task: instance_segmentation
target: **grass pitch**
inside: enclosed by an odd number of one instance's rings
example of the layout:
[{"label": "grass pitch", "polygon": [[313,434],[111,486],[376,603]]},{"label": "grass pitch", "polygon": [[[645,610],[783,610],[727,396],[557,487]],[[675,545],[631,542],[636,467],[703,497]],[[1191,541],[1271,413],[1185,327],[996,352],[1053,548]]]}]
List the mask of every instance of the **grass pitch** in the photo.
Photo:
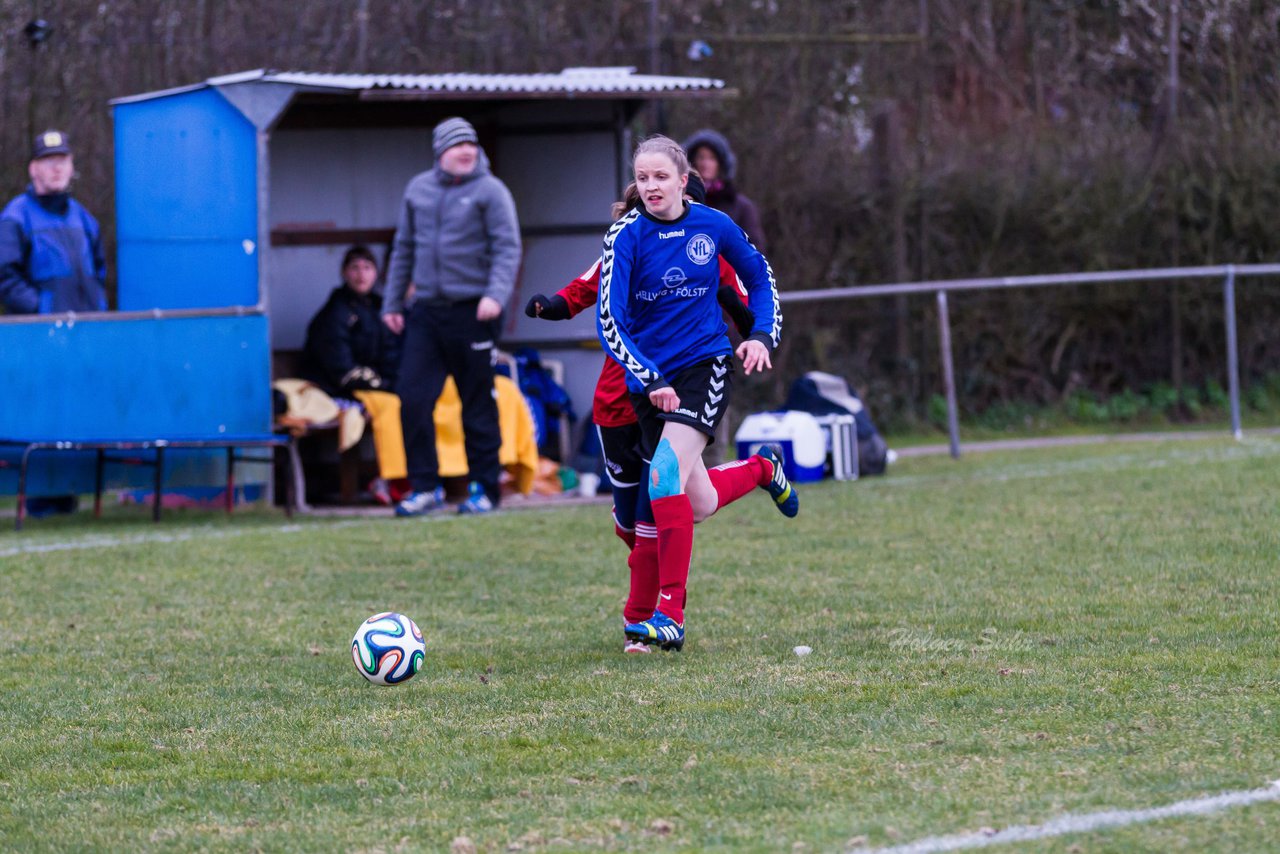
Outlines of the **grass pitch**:
[{"label": "grass pitch", "polygon": [[[190,516],[153,527],[135,507],[102,519],[41,520],[0,540],[0,850],[468,850],[464,836],[480,851],[665,850],[842,851],[1112,808],[1141,809],[1228,790],[1253,789],[1280,776],[1278,499],[1280,440],[1256,439],[1106,446],[900,461],[885,479],[803,486],[800,518],[782,519],[761,491],[697,528],[685,653],[623,656],[619,611],[626,588],[624,558],[603,506],[460,519],[304,521],[288,526],[277,515]],[[1269,850],[1280,844],[1280,805],[1268,804],[1041,841],[1020,851]],[[428,638],[426,669],[403,687],[373,688],[354,671],[348,644],[361,619],[388,608],[413,616]]]}]

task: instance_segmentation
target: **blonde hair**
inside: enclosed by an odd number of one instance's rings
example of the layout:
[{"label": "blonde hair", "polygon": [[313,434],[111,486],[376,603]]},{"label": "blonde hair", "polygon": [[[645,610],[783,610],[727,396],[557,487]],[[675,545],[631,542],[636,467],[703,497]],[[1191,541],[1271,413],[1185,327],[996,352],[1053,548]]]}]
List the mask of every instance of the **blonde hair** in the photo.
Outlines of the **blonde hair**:
[{"label": "blonde hair", "polygon": [[675,164],[679,175],[686,175],[691,170],[687,154],[677,142],[663,135],[654,135],[642,141],[637,147],[634,154],[632,163],[633,167],[636,159],[643,154],[661,154],[666,156]]},{"label": "blonde hair", "polygon": [[636,183],[633,181],[628,184],[624,191],[622,199],[613,203],[611,207],[611,214],[613,219],[616,220],[623,216],[626,212],[640,205],[641,201],[639,192]]}]

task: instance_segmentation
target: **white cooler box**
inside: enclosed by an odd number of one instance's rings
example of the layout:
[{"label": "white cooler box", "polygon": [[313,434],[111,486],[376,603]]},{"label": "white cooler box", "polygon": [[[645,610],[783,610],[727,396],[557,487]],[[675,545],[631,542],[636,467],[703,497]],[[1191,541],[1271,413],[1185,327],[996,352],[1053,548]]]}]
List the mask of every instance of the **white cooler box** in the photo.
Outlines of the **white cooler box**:
[{"label": "white cooler box", "polygon": [[796,411],[758,413],[748,416],[739,428],[735,436],[738,459],[745,459],[758,451],[763,445],[772,445],[781,448],[784,461],[784,471],[789,479],[798,482],[810,482],[822,479],[827,455],[827,436],[817,419],[809,413]]}]

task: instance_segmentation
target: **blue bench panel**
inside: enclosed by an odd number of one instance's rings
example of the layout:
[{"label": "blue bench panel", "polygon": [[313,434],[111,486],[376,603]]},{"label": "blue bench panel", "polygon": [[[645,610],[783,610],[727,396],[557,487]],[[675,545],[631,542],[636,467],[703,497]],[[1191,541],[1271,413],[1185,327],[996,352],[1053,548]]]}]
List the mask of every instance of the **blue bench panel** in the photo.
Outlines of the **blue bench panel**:
[{"label": "blue bench panel", "polygon": [[[0,437],[51,440],[197,438],[267,434],[271,429],[270,358],[266,317],[257,315],[134,319],[102,318],[0,324],[0,382],[7,391],[8,404],[0,408]],[[33,494],[92,491],[94,470],[92,452],[37,452],[31,463],[29,491]],[[166,452],[166,483],[177,487],[222,484],[225,451],[174,450]],[[150,467],[110,465],[107,469],[108,487],[147,485],[152,480]],[[13,494],[17,488],[17,462],[21,449],[0,449],[0,493]],[[253,466],[245,472],[252,482],[264,482],[270,473],[266,466]],[[112,453],[152,457],[153,451]]]}]

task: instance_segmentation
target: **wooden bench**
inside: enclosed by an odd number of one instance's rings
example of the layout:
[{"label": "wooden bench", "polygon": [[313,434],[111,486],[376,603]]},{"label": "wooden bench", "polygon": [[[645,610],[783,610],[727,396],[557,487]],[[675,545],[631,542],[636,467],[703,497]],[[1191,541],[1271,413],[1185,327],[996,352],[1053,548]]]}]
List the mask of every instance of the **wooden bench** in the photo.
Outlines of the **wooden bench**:
[{"label": "wooden bench", "polygon": [[[358,499],[362,459],[359,444],[346,450],[337,452],[339,499],[343,504],[354,504]],[[338,432],[338,420],[321,424],[278,423],[277,429],[283,432],[287,431],[296,439],[300,440],[315,436],[329,436],[336,447]],[[292,466],[290,476],[296,508],[306,513],[310,508],[307,502],[306,483],[307,477],[295,442],[289,449]],[[275,350],[272,355],[272,374],[276,379],[296,376],[301,359],[301,350]],[[496,348],[492,351],[494,367],[504,366],[508,375],[519,388],[519,363],[513,354]],[[561,462],[568,464],[571,451],[570,424],[567,414],[559,417]],[[558,384],[564,384],[564,365],[556,360],[543,360],[542,364]]]},{"label": "wooden bench", "polygon": [[[160,522],[165,452],[171,449],[226,450],[226,482],[225,507],[227,514],[233,511],[235,485],[234,464],[239,461],[273,464],[276,449],[284,449],[288,475],[285,479],[285,513],[290,517],[297,501],[295,490],[297,456],[292,437],[280,434],[253,434],[249,435],[223,435],[212,437],[161,437],[141,439],[104,439],[0,438],[0,447],[21,448],[19,468],[15,530],[21,530],[26,512],[26,493],[28,466],[35,453],[78,451],[95,452],[95,475],[94,516],[100,516],[105,466],[107,462],[154,467],[153,521]],[[272,457],[244,456],[238,451],[245,448],[266,448],[272,450]],[[138,452],[153,452],[154,458],[138,456]]]}]

